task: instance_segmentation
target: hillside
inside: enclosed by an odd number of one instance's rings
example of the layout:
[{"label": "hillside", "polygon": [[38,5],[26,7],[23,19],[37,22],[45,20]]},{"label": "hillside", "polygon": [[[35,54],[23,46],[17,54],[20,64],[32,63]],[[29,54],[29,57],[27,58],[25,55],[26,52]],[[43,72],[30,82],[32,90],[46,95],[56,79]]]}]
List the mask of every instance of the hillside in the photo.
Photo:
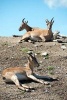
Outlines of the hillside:
[{"label": "hillside", "polygon": [[[18,43],[21,38],[22,37],[0,37],[0,100],[67,100],[67,43],[50,42],[41,42],[39,43],[37,42],[34,44],[27,42]],[[35,53],[38,60],[40,64],[41,65],[37,68],[34,68],[34,72],[40,75],[49,77],[53,78],[57,78],[57,81],[50,81],[49,79],[50,85],[45,85],[31,81],[32,82],[24,82],[26,85],[31,86],[34,88],[35,88],[35,90],[30,92],[24,92],[21,90],[17,89],[17,87],[13,84],[6,84],[3,80],[1,74],[2,70],[9,67],[19,66],[23,67],[24,65],[27,61],[27,54],[26,52],[30,50],[31,50]],[[43,56],[41,54],[42,52],[46,52],[49,54],[45,56]]]}]

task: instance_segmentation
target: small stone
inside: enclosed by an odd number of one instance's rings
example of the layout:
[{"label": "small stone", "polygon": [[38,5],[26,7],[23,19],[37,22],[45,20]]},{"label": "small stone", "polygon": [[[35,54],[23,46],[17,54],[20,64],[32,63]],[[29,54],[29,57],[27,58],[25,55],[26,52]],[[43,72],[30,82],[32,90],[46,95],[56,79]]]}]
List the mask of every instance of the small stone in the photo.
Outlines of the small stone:
[{"label": "small stone", "polygon": [[64,45],[60,47],[63,49],[66,49],[66,46]]},{"label": "small stone", "polygon": [[38,53],[35,53],[35,57],[37,54]]},{"label": "small stone", "polygon": [[46,88],[45,93],[49,93],[49,92]]},{"label": "small stone", "polygon": [[47,56],[49,54],[46,52],[42,52],[41,55],[43,56]]},{"label": "small stone", "polygon": [[39,46],[35,44],[34,46],[37,47]]},{"label": "small stone", "polygon": [[15,57],[10,57],[13,58]]},{"label": "small stone", "polygon": [[53,42],[57,42],[57,38],[56,40],[53,40]]},{"label": "small stone", "polygon": [[41,64],[43,61],[40,61]]}]

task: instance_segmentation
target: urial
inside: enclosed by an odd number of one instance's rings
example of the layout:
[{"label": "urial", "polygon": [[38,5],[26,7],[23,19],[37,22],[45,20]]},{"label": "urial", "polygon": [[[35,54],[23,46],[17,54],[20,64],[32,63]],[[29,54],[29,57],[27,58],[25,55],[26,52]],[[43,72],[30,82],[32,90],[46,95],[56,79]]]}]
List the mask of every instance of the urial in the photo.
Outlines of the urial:
[{"label": "urial", "polygon": [[7,68],[3,70],[2,75],[3,79],[5,79],[5,81],[9,82],[13,81],[11,82],[14,82],[17,87],[22,90],[28,91],[32,89],[32,87],[29,87],[25,85],[20,83],[19,81],[22,80],[22,81],[31,79],[37,82],[44,84],[49,84],[49,83],[41,79],[37,79],[36,77],[37,75],[33,72],[33,68],[36,67],[40,66],[39,65],[39,64],[34,54],[30,53],[28,55],[28,61],[26,65],[25,63],[25,67],[13,67]]},{"label": "urial", "polygon": [[20,41],[20,42],[24,40],[25,40],[25,41],[29,39],[35,41],[44,41],[44,42],[48,41],[52,41],[53,39],[53,37],[52,26],[54,22],[53,18],[52,17],[51,21],[46,20],[47,29],[37,29],[33,31],[29,31],[27,32],[23,35],[21,40]]}]

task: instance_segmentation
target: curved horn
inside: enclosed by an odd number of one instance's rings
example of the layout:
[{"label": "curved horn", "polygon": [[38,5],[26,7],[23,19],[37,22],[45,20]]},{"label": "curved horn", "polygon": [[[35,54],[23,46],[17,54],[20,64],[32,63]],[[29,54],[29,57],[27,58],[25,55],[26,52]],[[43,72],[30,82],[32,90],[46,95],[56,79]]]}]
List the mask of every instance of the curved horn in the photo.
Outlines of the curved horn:
[{"label": "curved horn", "polygon": [[54,17],[51,19],[51,23],[53,21]]},{"label": "curved horn", "polygon": [[54,17],[53,17],[50,22],[51,22],[52,25],[54,22],[53,18],[54,20]]},{"label": "curved horn", "polygon": [[22,22],[24,23],[25,18],[23,18]]}]

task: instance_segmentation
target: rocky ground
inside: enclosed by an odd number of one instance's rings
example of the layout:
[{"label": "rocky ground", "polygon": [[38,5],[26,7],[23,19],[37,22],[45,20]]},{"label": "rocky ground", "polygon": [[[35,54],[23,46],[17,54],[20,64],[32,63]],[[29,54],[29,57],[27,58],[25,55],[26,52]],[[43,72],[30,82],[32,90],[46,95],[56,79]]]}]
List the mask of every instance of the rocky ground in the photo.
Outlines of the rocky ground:
[{"label": "rocky ground", "polygon": [[[27,42],[18,43],[21,38],[22,37],[0,37],[0,100],[67,100],[67,43],[50,42],[41,42],[39,43],[37,42],[34,44]],[[31,86],[36,89],[35,90],[30,92],[25,92],[21,90],[20,90],[13,84],[6,84],[3,80],[1,74],[2,70],[9,67],[19,66],[23,67],[24,65],[27,61],[27,52],[30,50],[34,51],[38,60],[40,64],[41,65],[37,68],[34,68],[34,72],[40,75],[49,77],[53,78],[57,78],[59,80],[50,81],[49,79],[50,85],[45,85],[31,81],[32,82],[25,82],[23,83],[29,86]],[[47,55],[42,55],[40,54],[45,53],[46,51]]]}]

